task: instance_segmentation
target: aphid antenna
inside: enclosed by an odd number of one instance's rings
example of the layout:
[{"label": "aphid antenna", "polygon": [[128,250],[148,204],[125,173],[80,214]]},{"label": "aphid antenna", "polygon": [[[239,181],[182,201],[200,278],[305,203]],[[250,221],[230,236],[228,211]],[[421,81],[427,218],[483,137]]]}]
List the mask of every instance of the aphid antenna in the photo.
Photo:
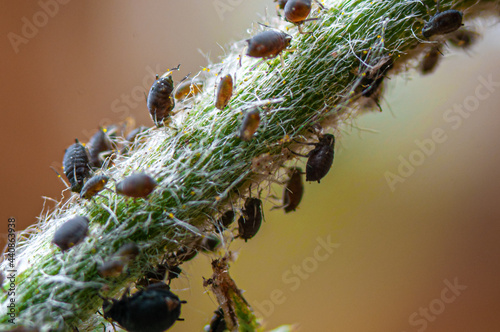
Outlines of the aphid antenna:
[{"label": "aphid antenna", "polygon": [[173,71],[179,71],[180,69],[181,64],[178,65],[178,66],[167,70],[165,73],[160,76],[156,75],[157,77],[157,79],[169,76],[171,75]]},{"label": "aphid antenna", "polygon": [[58,172],[53,166],[50,166],[51,169],[55,172],[57,176],[63,183],[66,187],[67,190],[68,188],[69,190],[70,186],[62,177]]}]

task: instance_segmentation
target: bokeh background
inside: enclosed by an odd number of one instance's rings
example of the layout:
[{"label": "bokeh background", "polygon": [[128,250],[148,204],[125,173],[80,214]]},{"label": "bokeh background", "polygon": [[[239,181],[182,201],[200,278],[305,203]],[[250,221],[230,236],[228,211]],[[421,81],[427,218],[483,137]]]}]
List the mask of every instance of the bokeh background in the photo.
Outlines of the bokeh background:
[{"label": "bokeh background", "polygon": [[[499,87],[454,129],[443,118],[444,113],[474,93],[480,77],[491,75],[494,81],[500,82],[500,28],[491,20],[478,24],[465,24],[485,31],[483,38],[468,53],[445,48],[445,57],[434,75],[422,77],[415,71],[390,80],[382,113],[374,112],[362,116],[354,123],[338,132],[338,141],[333,169],[321,183],[308,184],[300,209],[285,216],[281,210],[269,212],[270,204],[265,207],[266,221],[257,237],[246,243],[236,240],[230,248],[239,252],[239,259],[231,266],[231,273],[249,301],[264,317],[269,329],[285,323],[298,323],[302,331],[398,331],[500,331],[500,309],[500,156],[498,145],[500,137],[500,91]],[[53,9],[54,15],[44,23],[40,3],[33,1],[0,1],[0,24],[1,112],[0,231],[4,245],[8,217],[15,217],[19,231],[34,222],[42,209],[42,195],[59,199],[63,186],[48,166],[60,167],[64,151],[77,138],[86,142],[99,126],[133,117],[138,125],[152,126],[141,91],[147,91],[155,74],[182,63],[181,72],[173,75],[177,81],[189,72],[195,73],[207,64],[207,54],[213,62],[224,53],[224,45],[245,39],[252,22],[261,21],[263,15],[276,15],[272,0],[236,1],[109,1],[71,1]],[[178,322],[171,331],[200,331],[216,308],[216,301],[202,286],[202,276],[210,277],[210,257],[201,255],[185,266],[183,277],[173,282],[174,291],[189,303],[183,307],[184,322]],[[392,192],[385,179],[386,171],[397,174],[401,156],[406,159],[418,149],[415,140],[429,139],[436,128],[442,128],[447,138]],[[20,36],[26,20],[33,22],[34,16],[44,24],[14,50],[7,35],[12,32]],[[336,243],[337,247],[319,261],[315,255],[320,239]],[[449,283],[461,285],[461,289],[447,290]],[[221,4],[226,4],[224,13],[216,10]]]}]

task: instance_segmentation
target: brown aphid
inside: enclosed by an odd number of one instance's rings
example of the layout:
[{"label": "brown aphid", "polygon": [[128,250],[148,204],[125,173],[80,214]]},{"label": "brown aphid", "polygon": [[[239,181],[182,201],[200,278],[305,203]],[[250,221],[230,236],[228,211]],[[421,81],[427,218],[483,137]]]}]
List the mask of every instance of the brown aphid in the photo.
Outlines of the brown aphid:
[{"label": "brown aphid", "polygon": [[84,183],[84,181],[90,174],[90,169],[89,158],[88,153],[84,146],[75,138],[75,143],[66,149],[63,159],[63,166],[64,172],[70,183],[71,187],[71,191],[76,192],[80,192]]},{"label": "brown aphid", "polygon": [[222,110],[226,107],[230,100],[232,96],[233,90],[233,81],[232,76],[229,74],[223,77],[222,77],[220,81],[218,86],[216,95],[215,104],[216,108]]},{"label": "brown aphid", "polygon": [[143,173],[137,173],[129,176],[124,179],[116,184],[116,192],[119,194],[135,198],[145,198],[156,188],[157,184],[155,180],[147,174]]},{"label": "brown aphid", "polygon": [[86,199],[90,199],[98,193],[103,190],[109,179],[110,178],[104,175],[96,175],[86,181],[80,193],[80,197]]},{"label": "brown aphid", "polygon": [[147,106],[149,110],[151,118],[157,127],[163,126],[165,121],[170,115],[175,106],[175,100],[172,94],[174,90],[174,83],[171,75],[171,71],[168,71],[154,82],[149,92],[147,99]]},{"label": "brown aphid", "polygon": [[185,247],[182,247],[174,253],[169,253],[168,256],[168,260],[170,261],[174,261],[180,264],[180,263],[188,261],[192,259],[197,255],[198,251],[194,249],[190,248],[183,246]]},{"label": "brown aphid", "polygon": [[439,47],[435,46],[436,47],[433,47],[426,53],[421,61],[420,66],[420,70],[423,75],[429,74],[433,72],[436,68],[439,62],[441,54],[439,50]]},{"label": "brown aphid", "polygon": [[312,6],[312,0],[288,0],[284,6],[284,10],[285,18],[290,22],[299,24],[306,20],[310,13]]},{"label": "brown aphid", "polygon": [[271,59],[277,56],[290,45],[292,38],[291,36],[281,31],[277,30],[267,30],[257,34],[251,38],[246,40],[248,44],[247,55],[251,57],[261,58],[266,59]]},{"label": "brown aphid", "polygon": [[286,4],[288,0],[275,0],[273,1],[278,3],[277,5],[280,9],[284,9]]},{"label": "brown aphid", "polygon": [[467,49],[473,45],[477,40],[479,36],[479,33],[472,31],[464,29],[461,29],[456,31],[449,36],[448,41],[455,47],[461,48],[463,49]]},{"label": "brown aphid", "polygon": [[99,274],[104,277],[115,277],[119,276],[122,272],[126,264],[126,263],[121,260],[110,260],[105,262],[97,268]]},{"label": "brown aphid", "polygon": [[88,229],[89,221],[87,217],[77,216],[71,219],[70,219],[60,226],[54,234],[53,243],[59,247],[63,251],[67,250],[79,243],[85,238],[88,233]]},{"label": "brown aphid", "polygon": [[239,138],[244,141],[250,141],[257,130],[260,123],[260,112],[258,108],[254,108],[247,112],[246,112],[240,129]]},{"label": "brown aphid", "polygon": [[245,243],[249,239],[254,237],[257,233],[260,228],[262,221],[263,217],[262,208],[262,202],[259,198],[254,198],[248,197],[245,202],[244,209],[242,210],[242,214],[238,220],[239,231],[239,237],[245,240]]},{"label": "brown aphid", "polygon": [[304,187],[302,179],[302,169],[298,167],[290,167],[288,173],[290,178],[287,182],[283,192],[283,208],[286,213],[293,211],[295,211],[301,201],[304,191]]},{"label": "brown aphid", "polygon": [[179,100],[195,96],[203,91],[203,82],[199,80],[188,80],[183,82],[178,85],[175,91],[174,97]]},{"label": "brown aphid", "polygon": [[123,245],[120,248],[116,253],[116,256],[119,256],[129,261],[134,259],[138,256],[140,251],[138,246],[135,243],[131,242]]},{"label": "brown aphid", "polygon": [[108,151],[112,151],[113,147],[112,143],[110,139],[103,128],[99,128],[99,130],[92,136],[87,144],[87,148],[89,153],[90,164],[94,169],[102,167],[103,163],[102,155]]}]

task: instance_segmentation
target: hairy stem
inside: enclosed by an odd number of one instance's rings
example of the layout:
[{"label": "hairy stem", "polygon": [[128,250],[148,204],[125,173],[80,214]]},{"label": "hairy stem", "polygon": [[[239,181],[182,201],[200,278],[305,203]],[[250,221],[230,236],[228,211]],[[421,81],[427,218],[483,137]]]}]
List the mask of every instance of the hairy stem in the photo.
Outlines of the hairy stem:
[{"label": "hairy stem", "polygon": [[[16,266],[10,266],[7,258],[2,264],[2,271],[16,269],[16,325],[37,327],[42,331],[65,331],[77,326],[80,331],[96,329],[101,318],[94,313],[103,305],[99,295],[116,296],[127,285],[138,278],[167,251],[173,252],[181,246],[193,247],[204,234],[221,235],[213,228],[213,222],[229,204],[241,207],[241,197],[252,183],[254,188],[277,178],[281,167],[286,161],[296,157],[285,148],[291,147],[295,151],[302,149],[291,140],[310,136],[308,130],[314,125],[333,128],[350,121],[365,105],[373,106],[380,93],[368,98],[360,96],[362,80],[386,56],[394,60],[394,67],[387,75],[393,75],[411,66],[424,49],[423,44],[440,42],[438,38],[425,39],[421,34],[422,25],[436,12],[434,1],[400,0],[332,0],[324,2],[325,10],[316,9],[310,16],[320,20],[308,22],[302,28],[311,34],[298,34],[297,28],[282,21],[268,22],[292,35],[292,52],[284,52],[284,67],[278,58],[256,65],[258,60],[244,56],[241,68],[239,58],[244,43],[236,44],[222,63],[213,65],[198,75],[205,80],[206,91],[178,106],[179,112],[167,127],[151,129],[143,135],[143,140],[132,147],[128,154],[118,155],[112,168],[100,171],[117,181],[136,171],[143,171],[153,176],[160,185],[148,199],[132,200],[108,191],[90,201],[84,201],[74,196],[17,239]],[[84,242],[63,253],[51,243],[54,232],[60,224],[75,215],[87,216],[91,220],[90,235]],[[97,268],[123,244],[131,241],[136,242],[142,251],[126,272],[115,278],[103,278],[97,272]],[[465,19],[498,12],[499,0],[442,0],[440,11],[452,8],[463,11]],[[234,75],[235,91],[227,109],[221,111],[214,107],[214,84],[218,73]],[[254,138],[246,143],[237,137],[243,113],[253,106],[260,106],[262,122]],[[0,293],[0,330],[14,328],[6,309],[11,297]]]}]

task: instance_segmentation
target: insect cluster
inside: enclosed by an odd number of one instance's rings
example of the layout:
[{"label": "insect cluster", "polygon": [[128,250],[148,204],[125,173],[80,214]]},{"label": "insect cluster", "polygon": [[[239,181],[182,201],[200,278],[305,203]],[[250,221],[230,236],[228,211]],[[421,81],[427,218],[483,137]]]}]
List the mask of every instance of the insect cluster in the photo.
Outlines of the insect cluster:
[{"label": "insect cluster", "polygon": [[[166,331],[179,319],[182,301],[170,290],[171,281],[182,274],[181,264],[194,258],[198,252],[215,252],[220,247],[222,236],[202,235],[190,247],[182,246],[176,251],[166,253],[159,264],[149,266],[146,273],[135,282],[137,291],[130,296],[127,291],[119,300],[103,298],[103,317],[112,320],[128,331]],[[136,199],[146,199],[156,191],[159,179],[144,172],[134,172],[120,179],[113,179],[105,173],[117,156],[125,155],[144,138],[141,134],[151,129],[141,126],[120,137],[118,126],[108,128],[100,128],[85,146],[77,140],[65,152],[63,159],[63,168],[72,192],[78,193],[80,198],[92,201],[104,190],[110,181],[114,181],[116,194]],[[291,150],[292,154],[307,158],[305,172],[299,167],[293,166],[286,169],[287,179],[283,183],[282,204],[274,207],[283,209],[285,213],[296,211],[304,195],[304,181],[319,182],[329,173],[334,161],[335,137],[331,134],[316,133],[317,140],[310,142],[293,142],[312,147],[305,155]],[[158,77],[151,87],[147,99],[147,106],[152,119],[157,128],[168,126],[176,108],[176,101],[184,106],[203,92],[207,85],[201,78],[185,79],[175,85],[172,76],[172,70],[179,70],[179,66]],[[247,241],[255,237],[262,225],[264,219],[263,204],[261,198],[248,195],[239,209],[234,207],[220,214],[219,218],[212,223],[214,233],[232,232],[230,228],[237,218],[237,235],[233,237]],[[435,13],[423,27],[422,36],[426,38],[448,34],[450,43],[457,47],[467,48],[477,39],[477,35],[464,29],[457,31],[462,25],[463,13],[452,9],[440,12]],[[280,30],[270,29],[261,32],[246,40],[246,56],[268,60],[280,56],[283,64],[282,53],[291,47],[292,36]],[[364,69],[358,71],[360,78],[357,91],[361,97],[376,98],[384,80],[395,62],[392,55],[371,56]],[[95,266],[97,273],[104,279],[118,278],[129,272],[129,266],[136,264],[136,257],[141,255],[140,245],[131,242],[126,244]],[[76,215],[67,220],[55,231],[52,242],[65,253],[85,240],[88,235],[91,222],[88,217]],[[262,119],[266,118],[266,107],[252,105],[243,112],[238,129],[234,134],[240,144],[248,144],[258,137]],[[314,1],[300,0],[279,1],[278,5],[287,21],[297,26],[300,34],[305,22],[317,20],[309,17]],[[226,74],[215,82],[213,108],[223,112],[232,112],[231,100],[236,93],[236,75]],[[432,72],[439,60],[439,46],[432,46],[420,65],[422,73]],[[209,326],[211,331],[222,331],[226,328],[220,308]],[[325,9],[319,2],[315,1],[321,9]]]}]

